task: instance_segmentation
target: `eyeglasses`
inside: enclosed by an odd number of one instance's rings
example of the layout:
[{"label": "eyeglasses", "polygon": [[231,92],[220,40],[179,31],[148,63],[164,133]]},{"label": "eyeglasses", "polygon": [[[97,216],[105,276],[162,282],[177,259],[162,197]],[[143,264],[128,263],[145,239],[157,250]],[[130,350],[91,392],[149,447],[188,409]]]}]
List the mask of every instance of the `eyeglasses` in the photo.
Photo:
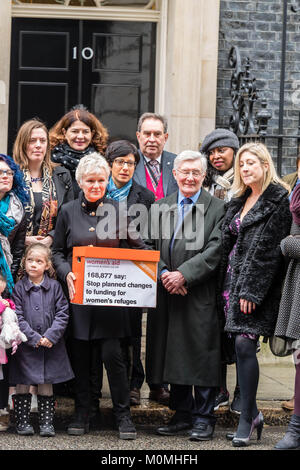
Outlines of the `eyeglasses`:
[{"label": "eyeglasses", "polygon": [[203,173],[201,171],[197,170],[181,170],[177,169],[176,171],[180,173],[185,177],[189,177],[187,176],[191,175],[195,178],[199,178]]},{"label": "eyeglasses", "polygon": [[5,176],[3,175],[7,175],[9,177],[13,177],[15,173],[13,170],[1,170],[0,168],[0,177]]},{"label": "eyeglasses", "polygon": [[126,165],[131,169],[135,167],[136,166],[136,162],[128,161],[126,161],[123,159],[116,158],[113,162],[120,168],[125,166]]}]

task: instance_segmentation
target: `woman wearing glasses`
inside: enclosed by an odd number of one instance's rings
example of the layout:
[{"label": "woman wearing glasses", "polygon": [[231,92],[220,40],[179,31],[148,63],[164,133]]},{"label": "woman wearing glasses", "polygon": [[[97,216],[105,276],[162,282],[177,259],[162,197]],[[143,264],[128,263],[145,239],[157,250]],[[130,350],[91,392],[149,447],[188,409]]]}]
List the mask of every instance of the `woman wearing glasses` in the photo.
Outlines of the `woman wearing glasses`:
[{"label": "woman wearing glasses", "polygon": [[[140,159],[137,147],[127,140],[120,140],[111,143],[106,150],[106,158],[111,168],[111,174],[107,188],[106,197],[120,201],[127,202],[127,211],[135,204],[144,205],[146,217],[151,205],[155,200],[155,196],[153,192],[137,184],[133,179],[134,171]],[[141,337],[142,309],[130,308],[129,311],[132,336],[129,343],[132,347],[132,362],[130,384],[130,405],[140,405],[140,392],[144,379],[144,371],[140,356],[141,356]]]},{"label": "woman wearing glasses", "polygon": [[[12,290],[23,252],[26,232],[26,220],[24,206],[27,200],[27,196],[23,179],[22,174],[19,168],[9,156],[0,154],[0,272],[6,278],[7,289],[10,295]],[[8,404],[8,375],[7,360],[5,356],[0,355],[0,365],[2,365],[2,369],[0,377],[0,431],[4,431],[8,428],[9,414],[7,410]],[[4,298],[8,295],[4,294]]]}]

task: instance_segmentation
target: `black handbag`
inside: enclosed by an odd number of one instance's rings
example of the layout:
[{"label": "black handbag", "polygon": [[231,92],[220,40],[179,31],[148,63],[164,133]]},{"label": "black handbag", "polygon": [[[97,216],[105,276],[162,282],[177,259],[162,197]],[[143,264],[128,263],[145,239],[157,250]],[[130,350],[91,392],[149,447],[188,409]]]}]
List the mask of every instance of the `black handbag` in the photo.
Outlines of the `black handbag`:
[{"label": "black handbag", "polygon": [[290,347],[290,340],[287,338],[277,336],[273,335],[273,336],[269,338],[269,344],[271,352],[276,356],[280,357],[284,357],[292,354],[294,350]]}]

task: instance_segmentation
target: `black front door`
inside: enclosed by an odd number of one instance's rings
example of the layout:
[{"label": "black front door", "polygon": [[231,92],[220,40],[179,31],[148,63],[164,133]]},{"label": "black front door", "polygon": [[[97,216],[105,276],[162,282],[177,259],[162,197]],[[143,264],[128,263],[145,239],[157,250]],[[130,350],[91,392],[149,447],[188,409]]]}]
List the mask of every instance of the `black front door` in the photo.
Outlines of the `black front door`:
[{"label": "black front door", "polygon": [[8,148],[10,153],[18,129],[25,120],[38,117],[44,121],[49,128],[74,105],[82,104],[95,114],[108,129],[111,139],[124,138],[134,141],[138,116],[145,111],[154,111],[155,43],[155,23],[100,21],[27,19],[15,17],[12,24],[11,67],[10,89],[9,134]]}]

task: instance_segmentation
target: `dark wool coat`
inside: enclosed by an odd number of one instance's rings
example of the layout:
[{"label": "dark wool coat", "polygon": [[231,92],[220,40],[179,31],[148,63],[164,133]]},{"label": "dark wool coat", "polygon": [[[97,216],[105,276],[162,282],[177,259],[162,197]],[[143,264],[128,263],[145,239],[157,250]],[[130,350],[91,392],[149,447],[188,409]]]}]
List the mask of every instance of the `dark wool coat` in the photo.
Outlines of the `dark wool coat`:
[{"label": "dark wool coat", "polygon": [[141,204],[145,205],[146,209],[149,210],[151,206],[155,201],[155,196],[153,192],[137,183],[133,180],[132,185],[127,198],[127,202],[128,208],[132,206],[134,204]]},{"label": "dark wool coat", "polygon": [[[127,198],[127,205],[128,209],[135,204],[140,204],[144,205],[148,213],[151,206],[155,201],[155,196],[153,192],[145,188],[138,184],[133,180],[131,188]],[[132,308],[128,308],[128,313],[130,321],[130,325],[132,337],[140,337],[142,334],[141,321],[143,308]],[[141,229],[138,224],[138,229],[141,230]]]},{"label": "dark wool coat", "polygon": [[[290,230],[291,224],[291,215],[289,209],[288,192],[280,185],[270,184],[243,219],[238,234],[230,292],[229,303],[229,310],[225,327],[225,331],[236,333],[246,333],[260,335],[268,337],[273,334],[277,317],[284,273],[284,262],[280,247],[281,240],[286,237]],[[243,196],[231,199],[227,209],[222,228],[222,243],[223,249],[220,267],[219,288],[220,295],[228,263],[228,257],[236,241],[232,235],[229,226],[236,213],[240,211],[251,191],[249,188]],[[251,314],[245,314],[240,311],[240,298],[256,303],[256,310]],[[220,314],[224,317],[224,310],[220,308]],[[222,306],[221,296],[219,296],[221,306]]]},{"label": "dark wool coat", "polygon": [[[159,234],[158,239],[151,239],[152,248],[160,250],[159,274],[164,268],[172,271],[179,270],[185,278],[188,292],[186,296],[169,294],[159,282],[157,308],[148,310],[146,353],[146,377],[147,383],[168,383],[186,385],[196,385],[204,387],[220,386],[220,331],[216,303],[216,274],[221,255],[221,224],[224,213],[224,202],[212,196],[203,188],[196,204],[191,208],[191,219],[185,222],[184,236],[175,240],[171,255],[170,245],[174,230],[171,229],[169,236],[165,238],[167,221],[170,215],[170,226],[176,226],[178,192],[158,201],[153,207],[157,205],[169,205],[170,211],[160,215],[158,220],[152,219],[151,228]],[[203,225],[203,243],[194,249],[187,249],[187,243],[192,232],[197,231],[196,222]],[[197,213],[201,213],[201,217],[197,219]]]},{"label": "dark wool coat", "polygon": [[[40,286],[36,286],[29,281],[27,275],[16,283],[12,298],[16,306],[16,311],[21,331],[26,335],[28,341],[19,345],[16,354],[11,356],[10,363],[10,374],[9,379],[11,384],[52,384],[67,381],[74,377],[67,354],[63,338],[69,317],[67,300],[58,281],[51,279],[45,274],[43,282]],[[51,348],[36,346],[43,335],[54,344]]]},{"label": "dark wool coat", "polygon": [[11,251],[13,257],[13,261],[10,269],[14,280],[16,279],[17,274],[25,248],[25,241],[27,226],[27,221],[25,211],[20,223],[16,225],[9,235],[8,239],[10,243]]},{"label": "dark wool coat", "polygon": [[[130,247],[136,249],[146,249],[145,243],[140,239],[131,238],[128,231],[127,241],[120,238],[118,225],[116,222],[115,229],[108,238],[102,239],[98,238],[97,229],[97,224],[103,220],[107,219],[107,214],[104,216],[97,216],[95,207],[92,209],[84,198],[81,190],[79,198],[66,204],[62,207],[57,219],[54,239],[52,247],[53,260],[57,275],[60,281],[65,283],[67,274],[72,271],[72,255],[74,246],[98,246],[114,248]],[[74,338],[84,340],[107,338],[119,338],[131,336],[128,314],[126,308],[77,305],[71,303],[71,318],[72,334]],[[118,223],[119,203],[111,199],[103,199],[102,203],[112,205],[116,212]],[[112,222],[110,228],[115,227]]]}]

